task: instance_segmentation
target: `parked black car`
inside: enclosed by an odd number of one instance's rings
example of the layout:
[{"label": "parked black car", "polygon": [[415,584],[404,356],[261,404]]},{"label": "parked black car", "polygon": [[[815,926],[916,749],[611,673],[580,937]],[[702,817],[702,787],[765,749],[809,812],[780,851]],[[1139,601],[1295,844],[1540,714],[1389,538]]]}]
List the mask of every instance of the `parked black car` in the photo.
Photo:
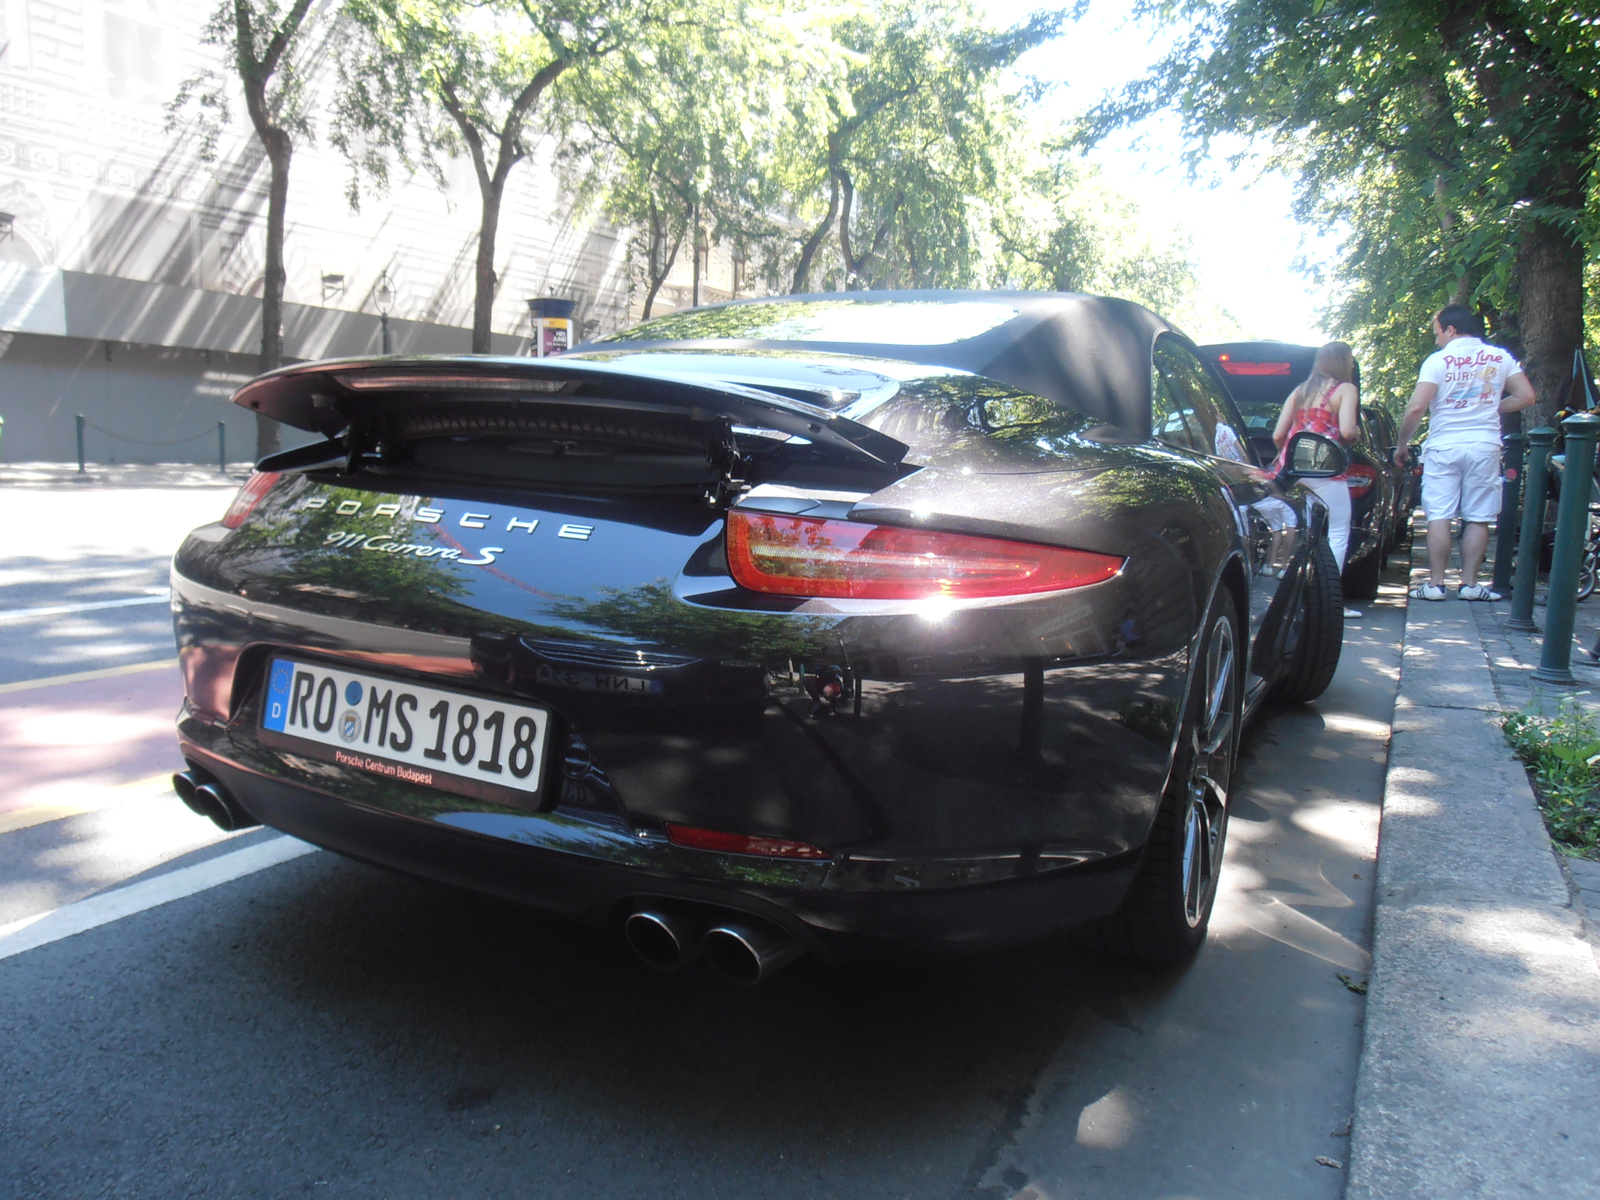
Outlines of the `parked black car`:
[{"label": "parked black car", "polygon": [[1361,420],[1369,426],[1369,436],[1390,479],[1391,513],[1391,530],[1387,548],[1391,551],[1409,545],[1411,540],[1411,514],[1418,501],[1415,497],[1411,464],[1401,467],[1395,463],[1394,452],[1398,445],[1398,425],[1391,412],[1373,405],[1362,405]]},{"label": "parked black car", "polygon": [[[352,857],[619,929],[651,964],[675,967],[701,950],[724,975],[752,983],[804,949],[829,959],[1019,943],[1095,922],[1114,946],[1147,960],[1180,960],[1202,941],[1220,867],[1241,728],[1264,701],[1315,698],[1339,661],[1343,608],[1321,508],[1289,473],[1276,480],[1247,460],[1233,404],[1195,347],[1154,314],[1127,302],[1078,295],[911,292],[764,299],[672,314],[557,358],[390,358],[304,364],[268,374],[241,388],[236,403],[327,439],[264,459],[222,522],[195,530],[174,558],[172,598],[187,700],[178,722],[184,798],[227,828],[262,822]],[[1301,475],[1337,473],[1345,456],[1330,440],[1305,434],[1294,451]]]},{"label": "parked black car", "polygon": [[[1374,423],[1376,410],[1363,405],[1357,444],[1348,448],[1352,525],[1343,574],[1344,593],[1350,599],[1369,600],[1377,597],[1380,574],[1394,545],[1398,520],[1400,475],[1382,441],[1382,428]],[[1270,341],[1249,341],[1202,346],[1200,351],[1221,372],[1249,433],[1251,442],[1262,463],[1271,462],[1278,453],[1271,437],[1285,398],[1310,374],[1317,348]],[[1359,363],[1355,383],[1360,386]]]}]

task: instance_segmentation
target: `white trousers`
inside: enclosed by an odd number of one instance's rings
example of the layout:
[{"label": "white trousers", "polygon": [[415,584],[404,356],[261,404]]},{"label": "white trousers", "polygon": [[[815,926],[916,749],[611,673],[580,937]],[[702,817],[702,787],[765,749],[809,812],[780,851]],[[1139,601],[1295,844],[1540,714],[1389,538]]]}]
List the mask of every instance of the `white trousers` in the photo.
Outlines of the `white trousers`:
[{"label": "white trousers", "polygon": [[1329,543],[1341,573],[1348,550],[1351,525],[1351,505],[1348,482],[1343,480],[1312,479],[1303,481],[1306,487],[1315,493],[1326,505],[1329,515]]}]

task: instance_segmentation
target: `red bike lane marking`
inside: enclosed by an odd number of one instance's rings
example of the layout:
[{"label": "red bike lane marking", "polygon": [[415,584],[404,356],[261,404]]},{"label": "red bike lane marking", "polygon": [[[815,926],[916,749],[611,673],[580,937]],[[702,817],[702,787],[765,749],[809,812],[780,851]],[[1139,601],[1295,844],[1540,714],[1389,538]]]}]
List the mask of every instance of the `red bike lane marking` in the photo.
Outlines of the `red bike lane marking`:
[{"label": "red bike lane marking", "polygon": [[0,814],[41,806],[73,804],[86,790],[124,785],[183,768],[173,726],[184,695],[176,662],[159,669],[109,678],[68,681],[0,695]]}]

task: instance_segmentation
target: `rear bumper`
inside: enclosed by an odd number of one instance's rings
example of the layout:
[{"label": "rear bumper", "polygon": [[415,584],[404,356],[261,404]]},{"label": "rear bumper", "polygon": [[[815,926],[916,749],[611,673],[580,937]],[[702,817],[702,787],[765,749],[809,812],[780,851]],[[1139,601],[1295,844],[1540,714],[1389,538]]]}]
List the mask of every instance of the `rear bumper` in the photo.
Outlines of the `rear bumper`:
[{"label": "rear bumper", "polygon": [[1114,912],[1127,890],[1138,855],[1077,862],[1045,856],[899,861],[848,858],[828,863],[780,861],[679,848],[654,832],[571,812],[524,813],[492,808],[393,781],[376,781],[321,764],[297,764],[260,745],[246,733],[184,715],[179,722],[180,749],[188,760],[213,775],[260,822],[353,859],[500,898],[588,924],[614,928],[642,899],[668,898],[743,912],[778,925],[819,956],[832,961],[961,952],[1043,941]]}]

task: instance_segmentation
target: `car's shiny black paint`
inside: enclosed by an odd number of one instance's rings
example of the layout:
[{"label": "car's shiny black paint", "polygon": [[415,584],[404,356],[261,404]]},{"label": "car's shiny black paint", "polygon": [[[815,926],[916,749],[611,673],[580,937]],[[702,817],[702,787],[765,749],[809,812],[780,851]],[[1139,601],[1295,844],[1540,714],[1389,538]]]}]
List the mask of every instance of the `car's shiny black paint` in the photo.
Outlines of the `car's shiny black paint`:
[{"label": "car's shiny black paint", "polygon": [[[880,364],[908,379],[958,380],[945,412],[939,386],[838,412],[839,444],[769,460],[766,480],[732,494],[589,495],[506,483],[440,483],[361,453],[361,409],[353,402],[340,421],[310,416],[351,450],[341,466],[287,474],[240,530],[198,529],[173,560],[173,608],[187,699],[178,729],[184,753],[264,822],[354,857],[595,921],[611,921],[640,897],[667,896],[740,909],[776,922],[824,955],[950,949],[1039,939],[1113,911],[1127,886],[1166,785],[1200,622],[1217,587],[1232,591],[1250,654],[1245,704],[1255,708],[1283,669],[1320,506],[1252,466],[1167,447],[1148,438],[1150,343],[1167,327],[1142,309],[1083,297],[1015,297],[1046,329],[1092,330],[1110,308],[1122,333],[1094,351],[1118,365],[1077,364],[1111,393],[1142,379],[1144,410],[1120,392],[1091,414],[1052,405],[1024,427],[988,420],[990,401],[1016,415],[1019,393],[941,373],[972,346],[895,348],[930,369]],[[555,718],[541,811],[475,800],[265,748],[255,735],[265,664],[274,651],[324,656],[367,672],[547,705]],[[728,503],[747,508],[980,534],[1117,554],[1127,561],[1116,578],[1072,591],[993,602],[826,601],[755,595],[732,582],[721,542]],[[692,371],[662,383],[661,358],[701,361],[724,348],[650,342],[636,349],[651,356],[651,374],[630,374],[627,342],[595,348],[604,376],[658,399],[678,385],[685,406],[723,403]],[[683,848],[667,841],[668,822],[820,845],[828,861],[772,859]],[[336,375],[396,369],[398,359],[289,369],[243,390],[240,401],[333,394],[314,411],[340,410]],[[560,684],[560,674],[615,662],[664,681],[659,698],[592,694]],[[824,359],[817,378],[841,371],[840,347],[737,346],[753,374],[770,354],[793,384],[796,350]],[[584,372],[583,351],[555,361],[453,359],[457,368],[553,377]],[[500,552],[481,566],[383,552],[394,541]],[[409,520],[420,498],[446,515],[434,523]],[[584,541],[552,536],[566,522],[593,527]],[[848,346],[862,370],[888,351]],[[838,699],[819,699],[820,677],[837,678]],[[1015,377],[1043,371],[1031,348]],[[742,404],[758,391],[744,382],[726,391]],[[462,527],[461,513],[492,514],[492,522]],[[375,516],[378,503],[402,505],[402,515]]]}]

